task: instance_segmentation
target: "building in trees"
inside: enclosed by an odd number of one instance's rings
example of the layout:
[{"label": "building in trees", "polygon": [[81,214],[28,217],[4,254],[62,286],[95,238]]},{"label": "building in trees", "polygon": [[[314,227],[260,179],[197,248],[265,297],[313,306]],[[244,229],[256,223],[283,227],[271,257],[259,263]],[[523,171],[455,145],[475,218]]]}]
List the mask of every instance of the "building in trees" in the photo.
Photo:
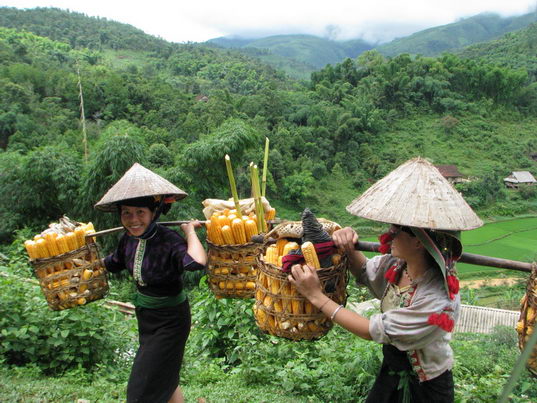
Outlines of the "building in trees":
[{"label": "building in trees", "polygon": [[444,177],[451,183],[454,184],[464,182],[466,181],[462,173],[459,172],[457,166],[455,165],[435,165],[435,166],[439,171],[442,175]]},{"label": "building in trees", "polygon": [[506,178],[504,178],[505,185],[509,188],[517,188],[521,185],[526,185],[533,186],[537,184],[537,181],[531,173],[527,171],[514,171]]}]

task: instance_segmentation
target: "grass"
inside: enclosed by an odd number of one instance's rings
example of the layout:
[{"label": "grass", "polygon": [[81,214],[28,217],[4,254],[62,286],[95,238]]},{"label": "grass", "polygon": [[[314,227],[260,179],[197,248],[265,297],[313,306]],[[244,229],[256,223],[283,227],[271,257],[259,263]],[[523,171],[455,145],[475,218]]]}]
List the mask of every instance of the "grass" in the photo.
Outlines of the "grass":
[{"label": "grass", "polygon": [[[535,247],[537,243],[537,217],[526,217],[488,223],[477,229],[461,233],[465,252],[501,258],[526,262],[536,261],[537,251]],[[462,263],[457,263],[457,271],[462,275],[469,273],[474,273],[485,274],[486,272],[493,271],[495,275],[513,275],[514,271],[508,270],[496,269]]]}]

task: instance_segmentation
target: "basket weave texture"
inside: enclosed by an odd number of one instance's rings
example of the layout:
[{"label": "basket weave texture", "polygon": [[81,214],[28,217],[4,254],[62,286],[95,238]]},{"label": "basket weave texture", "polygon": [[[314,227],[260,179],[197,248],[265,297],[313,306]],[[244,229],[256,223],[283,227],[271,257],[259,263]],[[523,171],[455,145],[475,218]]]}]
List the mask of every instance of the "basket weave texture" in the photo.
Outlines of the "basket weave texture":
[{"label": "basket weave texture", "polygon": [[105,270],[101,263],[97,243],[89,243],[80,248],[58,256],[44,259],[38,259],[31,261],[43,293],[50,309],[57,311],[85,304],[103,298],[107,293],[109,288]]},{"label": "basket weave texture", "polygon": [[256,257],[263,248],[263,244],[254,242],[238,245],[216,245],[207,239],[208,251],[208,259],[207,272],[209,288],[217,297],[228,298],[253,298],[255,290],[255,283],[257,275]]},{"label": "basket weave texture", "polygon": [[[521,324],[519,331],[519,348],[523,350],[533,331],[535,331],[537,308],[537,263],[532,263],[532,271],[528,280],[526,288],[526,293],[522,301],[521,307],[521,311],[519,319],[519,325]],[[535,346],[525,366],[534,377],[537,377],[537,346]]]},{"label": "basket weave texture", "polygon": [[[284,273],[281,268],[265,261],[262,253],[257,256],[257,265],[259,272],[256,283],[254,314],[258,327],[263,331],[272,335],[294,340],[314,340],[326,335],[332,327],[334,323],[297,291],[296,287],[289,282],[288,273]],[[346,305],[347,297],[346,287],[348,282],[347,259],[344,254],[338,264],[317,270],[321,285],[326,295],[339,304]],[[299,239],[302,235],[302,223],[298,221],[292,221],[279,224],[264,237],[267,241],[271,238],[279,239],[284,238],[290,239],[294,238]],[[324,219],[318,219],[330,236],[335,230],[342,228],[338,224]]]}]

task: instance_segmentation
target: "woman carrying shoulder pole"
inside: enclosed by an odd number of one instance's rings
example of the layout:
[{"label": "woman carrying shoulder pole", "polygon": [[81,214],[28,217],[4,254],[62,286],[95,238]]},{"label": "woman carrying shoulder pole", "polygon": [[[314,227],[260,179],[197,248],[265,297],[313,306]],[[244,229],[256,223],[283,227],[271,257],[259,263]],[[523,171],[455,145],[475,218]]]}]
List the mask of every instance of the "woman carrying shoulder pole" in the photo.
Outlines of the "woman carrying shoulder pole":
[{"label": "woman carrying shoulder pole", "polygon": [[333,233],[334,244],[346,253],[349,259],[349,268],[358,284],[367,286],[374,296],[381,300],[381,313],[373,315],[368,319],[333,302],[323,293],[316,272],[307,266],[294,265],[289,279],[307,299],[335,322],[360,337],[383,345],[383,360],[380,372],[367,398],[366,402],[454,402],[454,387],[452,374],[453,354],[449,344],[460,307],[459,289],[454,264],[463,251],[459,238],[460,231],[479,227],[483,224],[460,195],[441,175],[435,167],[420,157],[407,162],[379,181],[346,208],[351,214],[390,224],[389,231],[380,237],[382,255],[369,259],[355,248],[359,235],[349,226]]}]

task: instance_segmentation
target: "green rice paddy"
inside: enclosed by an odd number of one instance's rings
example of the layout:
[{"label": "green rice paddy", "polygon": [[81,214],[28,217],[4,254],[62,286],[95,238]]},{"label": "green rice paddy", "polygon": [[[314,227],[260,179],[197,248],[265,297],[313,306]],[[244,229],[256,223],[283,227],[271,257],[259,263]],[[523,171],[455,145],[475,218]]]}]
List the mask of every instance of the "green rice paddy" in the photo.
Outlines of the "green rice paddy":
[{"label": "green rice paddy", "polygon": [[[526,217],[524,218],[509,219],[487,223],[482,227],[469,231],[462,231],[463,252],[525,262],[530,262],[537,261],[537,217]],[[461,275],[469,274],[473,276],[481,274],[485,276],[492,274],[511,275],[522,272],[515,272],[511,270],[494,268],[485,266],[467,264],[458,262],[457,265],[457,270]],[[367,241],[377,241],[376,238],[362,238]],[[367,252],[366,255],[370,256],[375,255]]]},{"label": "green rice paddy", "polygon": [[[527,217],[488,223],[481,227],[470,231],[466,231],[462,233],[463,248],[465,252],[501,258],[526,262],[537,261],[537,217]],[[498,272],[509,272],[509,270],[501,270],[462,263],[457,263],[457,269],[459,273],[484,272],[488,270],[494,270]]]}]

